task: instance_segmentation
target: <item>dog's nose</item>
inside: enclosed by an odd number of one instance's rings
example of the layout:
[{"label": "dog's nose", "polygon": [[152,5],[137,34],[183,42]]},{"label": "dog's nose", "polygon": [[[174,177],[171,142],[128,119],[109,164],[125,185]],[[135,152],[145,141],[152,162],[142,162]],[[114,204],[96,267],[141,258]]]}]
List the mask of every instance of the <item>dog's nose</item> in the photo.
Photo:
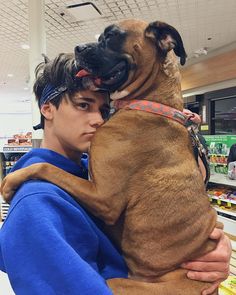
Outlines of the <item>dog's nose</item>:
[{"label": "dog's nose", "polygon": [[78,53],[80,53],[85,50],[86,50],[87,46],[86,44],[83,44],[79,45],[75,47],[75,51]]}]

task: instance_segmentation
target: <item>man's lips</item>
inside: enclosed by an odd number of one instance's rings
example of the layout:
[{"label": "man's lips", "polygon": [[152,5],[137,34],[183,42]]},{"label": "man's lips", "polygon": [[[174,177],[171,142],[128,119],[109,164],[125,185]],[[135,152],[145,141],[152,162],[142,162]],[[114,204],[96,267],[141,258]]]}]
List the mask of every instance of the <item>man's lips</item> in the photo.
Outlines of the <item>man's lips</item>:
[{"label": "man's lips", "polygon": [[82,134],[85,136],[94,136],[95,134],[95,132],[87,132]]}]

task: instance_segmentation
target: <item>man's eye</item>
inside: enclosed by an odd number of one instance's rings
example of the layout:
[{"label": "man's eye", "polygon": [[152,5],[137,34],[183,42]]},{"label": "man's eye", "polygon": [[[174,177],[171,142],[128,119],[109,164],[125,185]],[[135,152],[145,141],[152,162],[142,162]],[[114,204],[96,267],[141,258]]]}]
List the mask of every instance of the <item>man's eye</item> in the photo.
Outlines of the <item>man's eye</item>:
[{"label": "man's eye", "polygon": [[79,103],[78,105],[81,109],[86,110],[89,108],[89,104],[87,103]]}]

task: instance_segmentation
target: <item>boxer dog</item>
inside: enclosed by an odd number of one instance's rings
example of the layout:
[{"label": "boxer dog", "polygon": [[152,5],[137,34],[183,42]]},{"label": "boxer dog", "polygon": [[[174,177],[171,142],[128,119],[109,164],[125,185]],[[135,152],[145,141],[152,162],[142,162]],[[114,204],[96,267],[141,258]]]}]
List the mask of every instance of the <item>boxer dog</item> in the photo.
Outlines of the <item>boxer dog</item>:
[{"label": "boxer dog", "polygon": [[22,170],[24,180],[31,177],[44,179],[52,182],[65,189],[90,211],[111,226],[114,240],[119,244],[129,269],[129,279],[112,279],[107,281],[115,294],[130,295],[148,294],[165,295],[199,295],[209,284],[191,280],[186,277],[186,271],[180,268],[181,263],[195,258],[215,248],[215,242],[208,238],[216,224],[216,213],[209,203],[203,180],[195,160],[189,134],[185,126],[186,118],[182,112],[183,105],[179,67],[176,55],[180,58],[181,66],[185,63],[186,55],[181,38],[176,29],[165,23],[157,21],[149,24],[139,20],[127,20],[107,27],[97,42],[77,46],[75,50],[76,60],[80,69],[77,75],[89,89],[105,89],[110,91],[116,112],[96,133],[92,141],[90,153],[90,168],[91,182],[76,177],[48,164],[35,164],[33,168],[29,167]]}]

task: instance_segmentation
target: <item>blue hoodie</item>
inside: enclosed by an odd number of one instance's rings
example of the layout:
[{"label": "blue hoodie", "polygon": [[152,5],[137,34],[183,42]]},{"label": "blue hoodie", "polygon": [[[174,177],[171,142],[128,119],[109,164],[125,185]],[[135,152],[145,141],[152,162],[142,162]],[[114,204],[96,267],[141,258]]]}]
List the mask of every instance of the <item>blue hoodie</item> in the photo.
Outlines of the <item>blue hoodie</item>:
[{"label": "blue hoodie", "polygon": [[[105,280],[116,277],[127,278],[127,270],[124,260],[98,226],[99,221],[92,217],[66,192],[52,183],[38,180],[30,180],[21,185],[14,197],[11,204],[8,215],[0,231],[0,269],[7,273],[14,292],[18,295],[79,295],[100,295],[113,294],[107,286]],[[22,157],[12,169],[16,170],[40,162],[48,162],[72,174],[85,178],[87,177],[87,171],[83,163],[83,168],[63,156],[47,149],[34,149]]]}]

